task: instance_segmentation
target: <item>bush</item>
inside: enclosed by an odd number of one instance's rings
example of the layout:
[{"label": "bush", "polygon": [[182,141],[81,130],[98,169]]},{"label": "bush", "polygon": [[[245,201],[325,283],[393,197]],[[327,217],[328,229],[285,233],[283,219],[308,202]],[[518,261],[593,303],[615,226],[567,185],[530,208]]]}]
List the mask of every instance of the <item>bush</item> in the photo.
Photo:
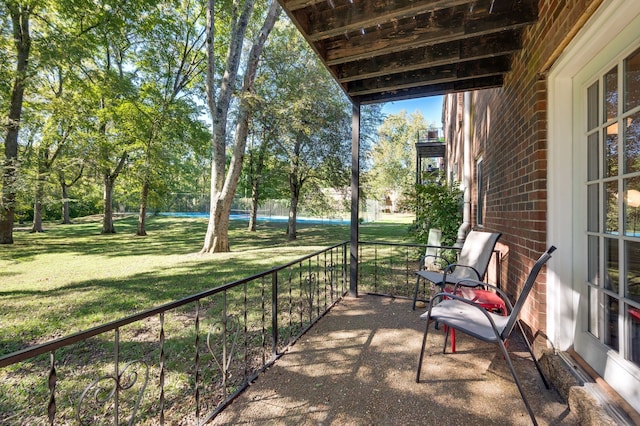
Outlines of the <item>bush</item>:
[{"label": "bush", "polygon": [[438,227],[442,232],[442,245],[452,245],[456,242],[458,229],[462,222],[462,210],[463,194],[456,184],[447,184],[442,173],[431,177],[427,181],[421,184],[416,184],[413,199],[414,208],[416,219],[412,226],[410,231],[415,237],[417,242],[427,243],[429,229]]}]

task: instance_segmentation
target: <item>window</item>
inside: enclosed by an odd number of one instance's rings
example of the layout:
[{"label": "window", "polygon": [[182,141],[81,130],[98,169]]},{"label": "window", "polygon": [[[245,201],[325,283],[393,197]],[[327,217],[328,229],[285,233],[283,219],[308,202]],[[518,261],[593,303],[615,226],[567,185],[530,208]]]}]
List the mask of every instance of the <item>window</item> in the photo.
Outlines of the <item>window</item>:
[{"label": "window", "polygon": [[640,47],[613,64],[586,88],[586,130],[584,138],[587,155],[587,180],[586,184],[588,264],[588,331],[601,342],[635,364],[640,365],[640,167]]}]

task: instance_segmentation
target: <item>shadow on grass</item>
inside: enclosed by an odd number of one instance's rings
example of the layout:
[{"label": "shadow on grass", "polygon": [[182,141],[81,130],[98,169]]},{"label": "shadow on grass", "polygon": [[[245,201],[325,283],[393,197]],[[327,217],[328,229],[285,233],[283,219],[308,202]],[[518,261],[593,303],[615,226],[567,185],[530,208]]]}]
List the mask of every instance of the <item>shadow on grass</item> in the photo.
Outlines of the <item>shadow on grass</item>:
[{"label": "shadow on grass", "polygon": [[[297,241],[288,242],[285,234],[286,224],[276,223],[259,223],[257,232],[248,232],[246,221],[235,221],[230,224],[231,253],[196,256],[202,244],[207,224],[207,220],[163,217],[149,217],[147,237],[135,237],[136,217],[129,217],[117,220],[118,233],[113,235],[99,235],[100,224],[95,222],[50,226],[44,234],[17,233],[15,245],[2,247],[8,249],[0,251],[0,264],[4,261],[20,263],[21,273],[11,272],[2,274],[8,284],[0,293],[3,308],[0,314],[0,354],[6,354],[33,344],[79,331],[265,271],[326,247],[348,239],[350,230],[345,225],[299,225]],[[86,257],[88,262],[99,262],[102,256],[122,259],[122,272],[116,278],[95,276],[88,278],[79,273],[54,278],[60,281],[52,284],[44,271],[47,286],[38,284],[37,280],[29,278],[29,262],[39,262],[38,256],[45,254],[52,256],[61,255],[58,264],[73,256]],[[366,225],[361,228],[363,239],[380,239],[391,238],[396,241],[405,236],[406,225],[383,224],[378,226]],[[166,267],[151,271],[126,273],[128,265],[135,265],[139,256],[158,255],[161,262],[167,256]],[[12,278],[33,283],[27,286],[11,285]]]}]

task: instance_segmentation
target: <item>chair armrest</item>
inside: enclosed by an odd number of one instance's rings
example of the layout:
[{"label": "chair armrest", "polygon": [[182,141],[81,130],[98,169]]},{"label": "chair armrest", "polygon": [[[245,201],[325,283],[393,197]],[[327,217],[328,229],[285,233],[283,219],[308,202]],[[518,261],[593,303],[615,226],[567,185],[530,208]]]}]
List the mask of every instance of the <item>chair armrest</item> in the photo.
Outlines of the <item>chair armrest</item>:
[{"label": "chair armrest", "polygon": [[473,279],[464,279],[462,280],[461,280],[455,285],[454,290],[459,286],[470,287],[475,288],[480,286],[485,287],[491,286],[488,284],[482,281]]},{"label": "chair armrest", "polygon": [[444,264],[449,261],[444,257],[439,255],[424,255],[420,257],[419,264],[419,269],[423,269],[425,265],[425,260],[428,258],[434,258],[434,262],[438,259],[442,259]]},{"label": "chair armrest", "polygon": [[459,264],[453,263],[455,264],[450,264],[446,266],[443,272],[444,274],[443,281],[447,282],[446,281],[446,276],[454,270],[458,268],[466,268],[470,269],[476,274],[478,281],[480,281],[482,277],[480,275],[479,271],[475,268],[471,266],[467,265]]}]

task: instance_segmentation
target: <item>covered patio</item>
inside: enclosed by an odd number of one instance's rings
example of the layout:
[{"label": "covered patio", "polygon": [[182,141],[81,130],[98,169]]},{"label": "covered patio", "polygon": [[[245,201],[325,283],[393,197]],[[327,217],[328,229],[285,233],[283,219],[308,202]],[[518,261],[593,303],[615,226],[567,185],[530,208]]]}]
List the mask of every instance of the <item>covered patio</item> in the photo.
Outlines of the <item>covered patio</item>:
[{"label": "covered patio", "polygon": [[[529,425],[530,419],[504,360],[496,346],[483,344],[459,333],[457,354],[442,354],[443,333],[437,331],[430,334],[420,383],[415,382],[416,366],[425,323],[418,318],[421,312],[411,311],[411,300],[364,295],[357,298],[347,297],[340,302],[306,334],[276,363],[265,372],[214,419],[213,424],[346,425],[400,425],[404,424],[447,425],[479,425],[488,424]],[[555,425],[579,425],[576,414],[571,412],[556,391],[545,388],[519,337],[509,341],[510,353],[540,424]]]}]

